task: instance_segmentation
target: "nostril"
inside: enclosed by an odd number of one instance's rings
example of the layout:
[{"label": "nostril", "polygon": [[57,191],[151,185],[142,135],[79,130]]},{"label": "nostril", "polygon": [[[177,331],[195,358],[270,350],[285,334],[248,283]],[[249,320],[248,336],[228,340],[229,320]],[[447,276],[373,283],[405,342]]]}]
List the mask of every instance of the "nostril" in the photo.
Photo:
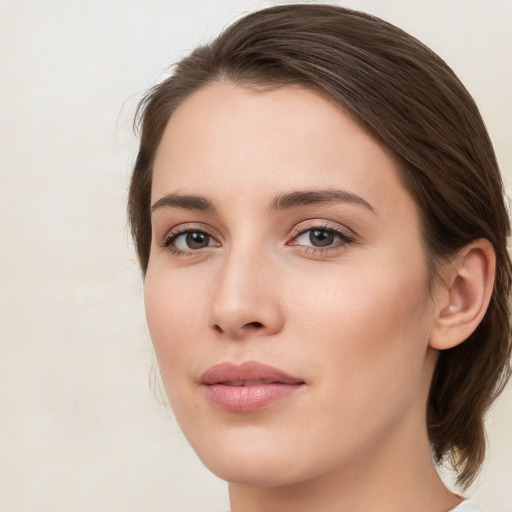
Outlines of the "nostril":
[{"label": "nostril", "polygon": [[[264,326],[261,322],[255,321],[254,322],[250,322],[243,325],[241,329],[260,329],[264,327]],[[214,330],[221,334],[225,332],[223,328],[218,324],[215,324],[213,327]]]}]

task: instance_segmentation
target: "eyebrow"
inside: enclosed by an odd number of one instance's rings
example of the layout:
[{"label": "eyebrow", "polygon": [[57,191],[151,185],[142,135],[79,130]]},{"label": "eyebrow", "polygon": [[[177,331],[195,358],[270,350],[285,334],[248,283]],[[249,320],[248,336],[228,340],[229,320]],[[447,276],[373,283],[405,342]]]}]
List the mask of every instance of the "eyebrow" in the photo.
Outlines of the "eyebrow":
[{"label": "eyebrow", "polygon": [[377,211],[365,200],[361,197],[349,191],[338,189],[325,189],[327,190],[303,191],[297,191],[278,195],[270,204],[270,210],[275,211],[279,211],[308,205],[337,202],[346,202],[362,206],[374,213]]},{"label": "eyebrow", "polygon": [[[339,202],[346,202],[362,206],[374,213],[376,213],[375,209],[365,200],[359,196],[349,191],[338,189],[324,189],[326,190],[303,191],[297,191],[280,194],[272,200],[269,207],[270,211],[281,211],[298,207],[317,204]],[[202,196],[190,195],[183,195],[174,193],[170,193],[157,200],[151,207],[151,212],[167,207],[213,213],[218,211],[212,201]]]},{"label": "eyebrow", "polygon": [[205,197],[192,195],[183,195],[172,193],[164,196],[155,202],[151,207],[151,213],[159,209],[166,207],[182,208],[188,210],[196,210],[204,212],[215,212],[216,209],[213,203]]}]

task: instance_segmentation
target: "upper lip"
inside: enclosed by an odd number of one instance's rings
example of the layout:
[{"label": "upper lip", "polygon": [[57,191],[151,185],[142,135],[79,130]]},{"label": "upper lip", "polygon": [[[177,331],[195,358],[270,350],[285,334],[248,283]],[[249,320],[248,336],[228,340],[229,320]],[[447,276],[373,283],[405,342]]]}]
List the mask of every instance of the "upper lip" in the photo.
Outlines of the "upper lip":
[{"label": "upper lip", "polygon": [[203,385],[223,384],[240,385],[245,382],[249,382],[253,383],[259,381],[263,384],[277,383],[286,384],[302,384],[305,382],[301,379],[290,375],[281,370],[263,363],[253,361],[249,361],[240,364],[236,364],[231,362],[222,362],[211,367],[201,376],[200,381]]}]

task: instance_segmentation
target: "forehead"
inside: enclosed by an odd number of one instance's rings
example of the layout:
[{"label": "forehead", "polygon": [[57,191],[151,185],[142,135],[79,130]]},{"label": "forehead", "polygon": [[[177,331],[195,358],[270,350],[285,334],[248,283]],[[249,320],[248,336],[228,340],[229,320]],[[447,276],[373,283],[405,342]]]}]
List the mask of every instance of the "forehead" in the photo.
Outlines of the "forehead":
[{"label": "forehead", "polygon": [[198,91],[182,103],[172,115],[165,130],[155,159],[152,196],[153,202],[162,195],[175,191],[217,197],[224,202],[229,197],[243,202],[258,195],[266,196],[306,189],[343,188],[368,197],[376,209],[385,209],[399,201],[405,200],[407,208],[415,210],[412,199],[401,184],[397,163],[391,151],[334,101],[312,90],[298,86],[285,86],[268,90],[255,90],[223,82],[219,82]]}]

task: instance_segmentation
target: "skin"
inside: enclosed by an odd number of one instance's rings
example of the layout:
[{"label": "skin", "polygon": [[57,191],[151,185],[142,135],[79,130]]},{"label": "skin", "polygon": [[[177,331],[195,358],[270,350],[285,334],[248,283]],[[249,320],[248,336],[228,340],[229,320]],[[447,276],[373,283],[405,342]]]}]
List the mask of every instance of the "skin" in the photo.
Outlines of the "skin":
[{"label": "skin", "polygon": [[[188,98],[172,115],[159,146],[154,167],[152,205],[153,238],[145,284],[145,299],[148,324],[167,393],[183,432],[206,466],[230,484],[231,512],[284,511],[448,511],[460,501],[440,481],[430,456],[425,416],[428,391],[438,353],[429,346],[440,311],[433,299],[447,289],[437,284],[430,295],[419,216],[413,199],[400,182],[397,163],[388,150],[339,106],[315,92],[294,85],[259,92],[223,82],[211,85]],[[210,402],[199,382],[202,374],[214,363],[259,361],[276,367],[304,381],[299,391],[254,413],[225,412]],[[350,196],[320,202],[270,207],[282,194],[337,189]],[[334,234],[330,245],[319,250],[309,236],[313,227]],[[208,234],[206,247],[189,249],[184,231]],[[196,202],[174,200],[178,196],[200,196],[212,204],[207,212]]]}]

